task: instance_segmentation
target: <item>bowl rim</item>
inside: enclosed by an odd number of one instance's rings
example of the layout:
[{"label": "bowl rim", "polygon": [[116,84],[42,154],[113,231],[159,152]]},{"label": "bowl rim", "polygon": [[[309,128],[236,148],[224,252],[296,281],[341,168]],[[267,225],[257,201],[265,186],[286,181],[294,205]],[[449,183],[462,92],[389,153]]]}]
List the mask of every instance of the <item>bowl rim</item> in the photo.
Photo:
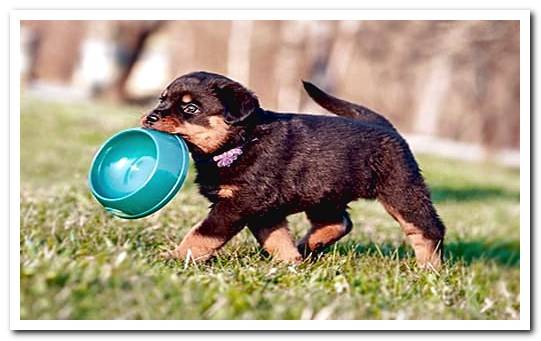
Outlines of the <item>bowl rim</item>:
[{"label": "bowl rim", "polygon": [[[95,188],[92,179],[92,175],[96,160],[109,143],[120,136],[133,132],[142,133],[151,138],[154,144],[156,151],[156,160],[158,160],[160,156],[160,150],[158,142],[149,129],[143,128],[130,128],[119,132],[109,138],[103,143],[95,154],[92,160],[88,176],[88,181],[92,194],[96,196],[99,199],[105,201],[109,204],[121,201],[135,195],[145,187],[149,183],[156,172],[158,167],[158,161],[154,165],[151,173],[142,185],[134,191],[121,197],[113,198],[106,197],[100,194]],[[168,134],[175,138],[183,150],[188,151],[184,147],[182,141],[179,136],[172,134]],[[175,186],[178,184],[175,181]]]}]

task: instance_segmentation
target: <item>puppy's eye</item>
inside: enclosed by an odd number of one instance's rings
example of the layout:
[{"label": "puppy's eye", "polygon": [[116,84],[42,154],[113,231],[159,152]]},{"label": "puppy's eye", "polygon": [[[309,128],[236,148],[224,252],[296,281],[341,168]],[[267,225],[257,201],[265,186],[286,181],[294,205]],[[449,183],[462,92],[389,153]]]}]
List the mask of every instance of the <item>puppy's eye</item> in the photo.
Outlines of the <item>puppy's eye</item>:
[{"label": "puppy's eye", "polygon": [[192,103],[183,106],[183,112],[188,114],[193,115],[199,113],[200,110],[199,110],[198,106]]}]

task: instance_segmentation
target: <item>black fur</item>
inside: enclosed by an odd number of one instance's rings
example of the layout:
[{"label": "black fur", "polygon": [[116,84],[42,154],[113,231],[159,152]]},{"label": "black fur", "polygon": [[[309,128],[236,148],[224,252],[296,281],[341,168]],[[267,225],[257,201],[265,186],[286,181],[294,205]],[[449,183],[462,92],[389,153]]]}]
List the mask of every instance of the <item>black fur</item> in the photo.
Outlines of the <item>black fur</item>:
[{"label": "black fur", "polygon": [[[210,234],[228,233],[233,235],[244,226],[270,225],[283,220],[290,214],[302,212],[321,220],[327,217],[347,217],[347,204],[359,198],[379,200],[389,209],[399,213],[406,221],[421,229],[424,237],[437,242],[441,251],[445,229],[431,202],[430,195],[414,157],[406,142],[388,120],[367,108],[332,97],[308,82],[303,82],[308,94],[323,107],[340,116],[330,116],[278,113],[261,109],[255,96],[239,84],[222,76],[198,71],[178,79],[168,88],[189,89],[199,101],[209,103],[201,116],[223,115],[225,122],[231,125],[231,133],[223,144],[213,152],[206,153],[196,146],[190,145],[197,172],[196,181],[202,194],[210,200],[213,208],[201,231]],[[230,167],[219,168],[211,158],[241,144],[244,152]],[[232,197],[223,198],[218,195],[222,185],[230,185],[237,189]],[[191,118],[182,117],[178,120],[196,120]]]}]

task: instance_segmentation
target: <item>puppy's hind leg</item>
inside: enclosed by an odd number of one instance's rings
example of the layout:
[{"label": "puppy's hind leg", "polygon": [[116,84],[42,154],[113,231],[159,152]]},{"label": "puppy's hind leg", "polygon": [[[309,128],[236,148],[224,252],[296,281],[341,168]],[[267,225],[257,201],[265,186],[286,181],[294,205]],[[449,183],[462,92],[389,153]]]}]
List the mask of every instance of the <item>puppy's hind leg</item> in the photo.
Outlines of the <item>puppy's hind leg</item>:
[{"label": "puppy's hind leg", "polygon": [[439,268],[441,264],[443,255],[443,243],[445,228],[432,204],[428,191],[423,183],[419,184],[411,184],[406,188],[399,189],[395,187],[393,192],[382,194],[377,197],[386,210],[401,226],[415,252],[417,263],[423,267],[428,267]]},{"label": "puppy's hind leg", "polygon": [[352,228],[352,223],[347,212],[344,210],[330,210],[321,208],[317,208],[306,212],[308,218],[312,225],[308,232],[298,243],[298,248],[302,255],[305,257],[312,253],[318,253],[325,247],[330,245],[337,241],[350,232]]}]

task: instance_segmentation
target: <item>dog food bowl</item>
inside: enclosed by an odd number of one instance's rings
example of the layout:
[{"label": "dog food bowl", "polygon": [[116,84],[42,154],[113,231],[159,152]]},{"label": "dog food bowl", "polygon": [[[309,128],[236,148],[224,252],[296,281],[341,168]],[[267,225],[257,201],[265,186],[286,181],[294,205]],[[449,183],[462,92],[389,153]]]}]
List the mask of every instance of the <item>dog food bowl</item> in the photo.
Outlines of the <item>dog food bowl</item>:
[{"label": "dog food bowl", "polygon": [[189,163],[189,153],[185,142],[178,136],[144,128],[134,128],[119,132],[104,143],[95,155],[90,168],[88,179],[90,190],[99,203],[104,206],[106,210],[119,217],[127,219],[141,218],[150,215],[163,207],[172,199],[182,186],[187,176]]}]

